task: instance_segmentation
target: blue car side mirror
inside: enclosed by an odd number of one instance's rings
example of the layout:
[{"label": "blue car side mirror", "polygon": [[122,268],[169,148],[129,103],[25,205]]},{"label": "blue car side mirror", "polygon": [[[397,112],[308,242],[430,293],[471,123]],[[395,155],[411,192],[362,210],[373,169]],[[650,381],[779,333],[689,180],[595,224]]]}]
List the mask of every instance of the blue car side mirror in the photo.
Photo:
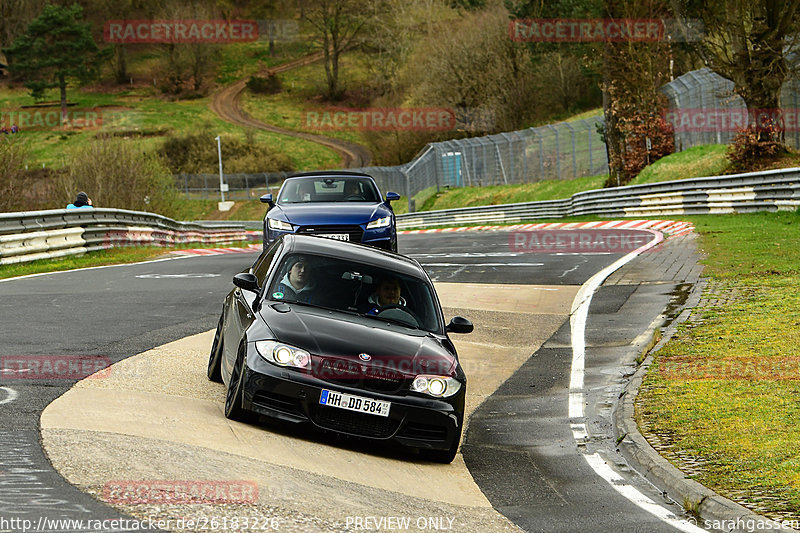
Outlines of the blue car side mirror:
[{"label": "blue car side mirror", "polygon": [[268,204],[270,207],[274,207],[274,203],[273,196],[270,192],[269,194],[262,195],[260,198],[260,202]]},{"label": "blue car side mirror", "polygon": [[400,199],[400,195],[398,193],[392,192],[387,192],[386,196],[386,200],[387,202],[396,201]]}]

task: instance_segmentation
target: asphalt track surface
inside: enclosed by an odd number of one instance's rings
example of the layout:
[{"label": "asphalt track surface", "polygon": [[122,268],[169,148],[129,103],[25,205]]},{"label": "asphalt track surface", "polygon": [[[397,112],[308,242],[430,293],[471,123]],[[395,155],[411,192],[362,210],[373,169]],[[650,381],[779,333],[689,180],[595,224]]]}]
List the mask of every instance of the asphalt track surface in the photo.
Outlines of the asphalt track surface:
[{"label": "asphalt track surface", "polygon": [[[606,455],[631,485],[658,502],[659,492],[625,470],[625,465],[615,457],[607,421],[611,402],[619,391],[620,367],[627,365],[619,353],[673,300],[675,287],[667,282],[657,284],[637,283],[602,287],[594,297],[587,326],[587,346],[593,347],[594,363],[587,367],[587,421],[596,440],[576,444],[566,413],[570,358],[568,321],[540,349],[474,413],[461,446],[466,465],[492,505],[526,531],[676,531],[619,495],[579,457],[588,448]],[[3,324],[0,342],[2,356],[49,355],[87,355],[113,362],[172,341],[214,328],[224,295],[231,289],[230,277],[250,265],[255,255],[233,254],[195,257],[37,276],[0,283]],[[25,379],[3,372],[0,381],[0,467],[0,531],[21,531],[19,519],[37,520],[40,516],[102,519],[120,517],[119,513],[68,484],[50,465],[39,444],[39,416],[44,408],[71,387],[75,380]],[[541,254],[512,252],[504,232],[477,232],[469,235],[435,234],[402,236],[399,250],[421,261],[434,280],[453,282],[559,285],[579,285],[623,254],[606,253],[571,253]],[[643,243],[652,236],[645,232],[635,232]],[[663,501],[674,514],[680,511]]]}]

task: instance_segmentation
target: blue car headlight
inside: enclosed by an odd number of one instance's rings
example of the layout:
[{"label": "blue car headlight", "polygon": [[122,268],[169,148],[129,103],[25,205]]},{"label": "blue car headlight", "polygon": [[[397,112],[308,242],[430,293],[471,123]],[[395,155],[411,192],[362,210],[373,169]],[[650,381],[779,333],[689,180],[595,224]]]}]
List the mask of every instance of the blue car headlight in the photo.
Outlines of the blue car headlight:
[{"label": "blue car headlight", "polygon": [[379,218],[372,221],[367,224],[366,229],[375,229],[387,227],[391,225],[391,215],[386,217]]},{"label": "blue car headlight", "polygon": [[292,224],[281,220],[269,218],[268,223],[269,228],[273,230],[286,231],[293,231],[294,228]]}]

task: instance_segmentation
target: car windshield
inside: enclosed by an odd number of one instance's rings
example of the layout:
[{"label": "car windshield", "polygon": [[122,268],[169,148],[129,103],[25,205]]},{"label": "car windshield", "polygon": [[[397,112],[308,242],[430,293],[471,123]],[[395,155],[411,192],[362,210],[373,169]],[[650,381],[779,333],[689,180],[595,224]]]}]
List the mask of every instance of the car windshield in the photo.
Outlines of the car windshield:
[{"label": "car windshield", "polygon": [[438,308],[434,301],[435,297],[427,280],[353,261],[310,254],[291,254],[284,258],[273,279],[265,298],[269,300],[303,304],[377,319],[406,327],[437,333],[441,332]]},{"label": "car windshield", "polygon": [[278,200],[279,204],[330,202],[367,202],[374,203],[380,201],[380,196],[372,180],[355,176],[339,177],[306,177],[290,178],[285,181],[280,191]]}]

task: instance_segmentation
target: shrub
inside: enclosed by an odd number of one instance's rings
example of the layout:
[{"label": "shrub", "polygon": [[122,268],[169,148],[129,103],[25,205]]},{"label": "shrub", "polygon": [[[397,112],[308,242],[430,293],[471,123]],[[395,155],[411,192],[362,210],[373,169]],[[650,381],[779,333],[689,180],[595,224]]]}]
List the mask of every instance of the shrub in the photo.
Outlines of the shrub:
[{"label": "shrub", "polygon": [[[159,152],[164,157],[169,168],[175,174],[217,173],[219,163],[216,136],[212,131],[212,125],[205,125],[202,131],[181,136],[171,136],[164,143]],[[293,167],[291,160],[285,154],[275,153],[267,144],[257,142],[252,134],[248,134],[246,140],[230,135],[223,135],[221,141],[224,173],[250,173],[284,171],[292,171]]]},{"label": "shrub", "polygon": [[764,124],[753,124],[739,131],[727,149],[726,156],[731,163],[730,170],[734,172],[753,170],[758,170],[758,167],[768,164],[786,151],[785,145],[782,141],[783,131],[777,122],[771,120]]},{"label": "shrub", "polygon": [[99,138],[73,153],[66,170],[60,177],[60,187],[63,195],[64,205],[73,199],[77,191],[86,191],[96,207],[106,207],[156,212],[171,217],[179,194],[172,174],[158,155],[143,151],[134,144],[120,139],[108,138]]},{"label": "shrub", "polygon": [[282,92],[282,84],[277,75],[273,73],[269,73],[267,77],[255,76],[251,76],[246,85],[249,91],[256,94],[276,94]]},{"label": "shrub", "polygon": [[[634,113],[619,119],[619,130],[622,136],[621,150],[612,154],[612,158],[619,152],[621,159],[613,167],[622,169],[618,178],[616,174],[610,174],[604,186],[609,187],[627,184],[647,166],[659,159],[674,152],[674,128],[655,110],[647,113]],[[647,139],[650,139],[650,149],[647,148]]]}]

